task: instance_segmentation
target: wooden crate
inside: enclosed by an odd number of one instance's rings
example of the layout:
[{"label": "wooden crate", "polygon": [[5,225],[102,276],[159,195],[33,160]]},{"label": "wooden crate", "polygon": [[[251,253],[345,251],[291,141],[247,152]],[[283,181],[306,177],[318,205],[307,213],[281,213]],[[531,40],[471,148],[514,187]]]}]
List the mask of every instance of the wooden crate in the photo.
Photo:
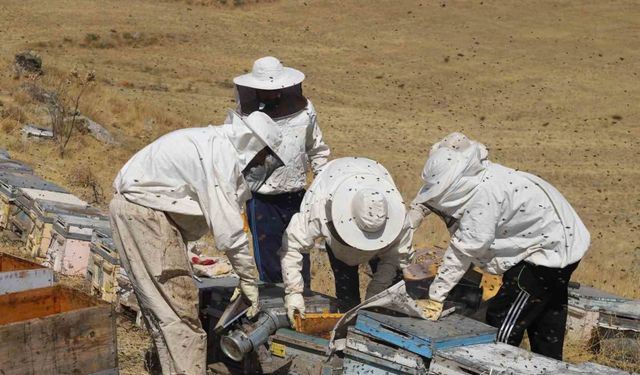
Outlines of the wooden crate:
[{"label": "wooden crate", "polygon": [[640,336],[640,300],[633,300],[611,294],[589,286],[577,284],[569,287],[569,293],[567,327],[567,339],[583,343],[594,350],[600,351],[610,357],[625,361],[640,362],[640,356],[637,343]]},{"label": "wooden crate", "polygon": [[75,374],[117,374],[116,317],[112,306],[80,292],[63,286],[55,286],[0,296],[0,374],[9,375]]},{"label": "wooden crate", "polygon": [[93,232],[97,229],[108,230],[109,226],[109,222],[106,217],[87,217],[62,214],[57,216],[54,221],[50,244],[46,253],[46,264],[55,271],[67,275],[73,275],[86,276],[90,255],[90,246]]},{"label": "wooden crate", "polygon": [[54,282],[54,278],[53,271],[47,268],[32,262],[0,252],[0,295],[28,290],[52,286]]},{"label": "wooden crate", "polygon": [[[101,229],[95,229],[91,237],[89,263],[87,269],[87,278],[91,283],[91,293],[108,302],[118,302],[119,283],[118,276],[121,272],[118,254],[114,244],[109,230]],[[121,279],[126,279],[126,284],[130,284],[126,275],[121,275]],[[123,285],[124,289],[126,289],[126,285]]]},{"label": "wooden crate", "polygon": [[437,321],[432,321],[409,317],[395,317],[379,313],[367,311],[359,311],[355,327],[361,332],[376,339],[428,358],[432,357],[434,351],[446,348],[494,342],[496,335],[497,329],[472,319],[456,314],[446,316]]},{"label": "wooden crate", "polygon": [[43,262],[51,240],[51,234],[54,218],[60,214],[68,214],[80,216],[88,216],[84,211],[89,211],[89,215],[99,215],[99,210],[90,207],[84,202],[70,193],[28,188],[20,188],[14,202],[16,207],[14,214],[10,217],[8,228],[25,243],[25,252]]},{"label": "wooden crate", "polygon": [[[64,189],[50,182],[46,181],[39,177],[27,172],[19,170],[4,170],[0,169],[0,229],[4,229],[8,226],[11,209],[20,189],[25,188],[39,189],[44,190],[60,192],[67,192]],[[3,165],[0,162],[0,167]]]},{"label": "wooden crate", "polygon": [[[26,251],[33,257],[45,263],[47,256],[47,252],[52,241],[53,227],[57,218],[62,215],[84,218],[104,219],[100,211],[96,208],[86,205],[82,205],[42,199],[36,199],[31,205],[29,214],[34,224],[32,229],[26,238]],[[17,200],[21,202],[23,198],[22,194]]]}]

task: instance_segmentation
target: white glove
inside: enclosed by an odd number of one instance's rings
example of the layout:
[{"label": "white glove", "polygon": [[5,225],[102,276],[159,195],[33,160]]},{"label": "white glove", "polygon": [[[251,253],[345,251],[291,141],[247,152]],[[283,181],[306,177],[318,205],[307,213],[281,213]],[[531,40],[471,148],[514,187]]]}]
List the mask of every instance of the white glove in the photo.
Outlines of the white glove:
[{"label": "white glove", "polygon": [[420,225],[425,217],[429,215],[431,212],[426,206],[416,203],[412,203],[406,215],[405,222],[405,227],[411,228],[413,230],[417,229]]},{"label": "white glove", "polygon": [[235,289],[230,301],[231,302],[235,301],[238,297],[242,294],[250,301],[251,305],[246,314],[248,318],[252,318],[258,313],[260,309],[258,297],[259,297],[259,290],[255,282],[256,281],[246,281],[240,280],[239,286]]},{"label": "white glove", "polygon": [[247,317],[251,318],[257,314],[259,310],[259,301],[258,299],[259,293],[257,285],[257,275],[254,258],[247,247],[236,250],[230,250],[226,252],[226,254],[235,272],[240,277],[240,282],[231,299],[233,301],[238,298],[241,292],[250,302],[251,306],[247,312]]},{"label": "white glove", "polygon": [[303,320],[305,316],[305,303],[302,294],[298,293],[293,293],[285,295],[285,306],[287,310],[287,315],[292,326],[295,330],[296,326],[294,316],[295,312],[298,311]]}]

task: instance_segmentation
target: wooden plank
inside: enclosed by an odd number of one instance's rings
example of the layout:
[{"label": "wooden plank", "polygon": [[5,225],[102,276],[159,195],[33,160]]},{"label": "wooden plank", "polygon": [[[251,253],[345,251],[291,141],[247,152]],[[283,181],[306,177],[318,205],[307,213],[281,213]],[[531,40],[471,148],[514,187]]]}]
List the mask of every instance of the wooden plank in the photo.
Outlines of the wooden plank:
[{"label": "wooden plank", "polygon": [[408,317],[395,317],[383,314],[366,311],[362,311],[358,315],[356,323],[356,329],[377,339],[385,341],[412,352],[430,358],[434,350],[452,347],[494,342],[497,330],[493,327],[458,314],[449,315],[435,322],[427,320]]},{"label": "wooden plank", "polygon": [[504,375],[508,374],[537,375],[548,375],[555,374],[559,375],[596,374],[619,375],[624,373],[617,370],[603,366],[589,364],[575,365],[533,353],[517,347],[501,343],[493,343],[445,349],[436,352],[430,365],[430,373],[438,375],[487,374]]},{"label": "wooden plank", "polygon": [[117,367],[117,354],[113,322],[115,317],[110,309],[100,306],[51,316],[44,319],[35,319],[23,322],[0,326],[0,335],[3,339],[0,345],[0,372],[6,375],[21,374],[89,374]]},{"label": "wooden plank", "polygon": [[0,295],[34,289],[48,287],[53,285],[54,281],[53,271],[45,268],[43,269],[37,269],[17,271],[7,272],[0,272]]},{"label": "wooden plank", "polygon": [[54,278],[53,271],[35,263],[16,257],[4,253],[0,253],[0,295],[34,289],[52,286],[54,282]]},{"label": "wooden plank", "polygon": [[346,374],[379,375],[388,375],[395,374],[399,375],[404,374],[418,375],[427,374],[426,370],[422,371],[418,369],[404,366],[400,364],[384,360],[376,356],[358,351],[348,348],[343,351],[345,356],[343,366],[345,375]]},{"label": "wooden plank", "polygon": [[629,374],[627,372],[598,364],[590,362],[586,362],[575,366],[582,374],[603,375],[620,375]]},{"label": "wooden plank", "polygon": [[360,333],[352,327],[350,327],[346,339],[345,362],[344,360],[345,373],[350,373],[383,374],[387,373],[410,374],[427,374],[427,369],[424,358],[418,355],[409,352],[383,343],[377,342],[372,338]]},{"label": "wooden plank", "polygon": [[57,294],[52,291],[58,287],[52,287],[50,288],[42,288],[16,293],[12,293],[0,296],[0,324],[8,324],[25,320],[43,317],[55,314],[61,312],[57,303]]},{"label": "wooden plank", "polygon": [[46,267],[30,261],[4,253],[0,253],[0,272],[4,272],[24,270],[39,269],[46,268]]}]

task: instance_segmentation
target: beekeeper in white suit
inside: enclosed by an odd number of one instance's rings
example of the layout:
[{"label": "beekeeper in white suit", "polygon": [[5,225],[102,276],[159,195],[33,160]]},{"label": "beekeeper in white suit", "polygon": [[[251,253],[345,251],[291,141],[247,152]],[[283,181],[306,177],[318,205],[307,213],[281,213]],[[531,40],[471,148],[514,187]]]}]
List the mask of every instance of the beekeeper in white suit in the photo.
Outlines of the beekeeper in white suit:
[{"label": "beekeeper in white suit", "polygon": [[[317,119],[317,115],[313,104],[303,94],[302,86],[305,76],[301,71],[284,65],[272,55],[256,59],[250,72],[234,78],[238,106],[237,110],[243,117],[257,111],[267,114],[277,123],[283,134],[283,143],[280,153],[285,166],[276,170],[247,204],[247,215],[253,239],[253,249],[260,280],[270,283],[282,283],[282,274],[278,252],[281,246],[282,236],[293,215],[298,212],[307,184],[307,173],[310,169],[315,175],[326,164],[330,153],[329,147],[325,144]],[[306,254],[303,261],[303,275],[308,284],[310,277],[310,263],[309,258]]]},{"label": "beekeeper in white suit", "polygon": [[429,300],[419,301],[427,317],[434,320],[439,318],[445,298],[472,264],[491,274],[503,274],[503,284],[496,297],[491,300],[487,314],[487,321],[499,329],[497,340],[518,346],[527,330],[532,351],[561,360],[567,312],[568,283],[572,273],[588,249],[590,242],[589,232],[569,203],[553,186],[536,176],[509,168],[489,161],[486,147],[459,133],[453,133],[434,146],[422,172],[423,186],[412,205],[413,228],[419,224],[421,214],[431,211],[443,218],[451,234],[449,246],[444,255],[443,263],[429,289]]},{"label": "beekeeper in white suit", "polygon": [[198,292],[193,280],[185,243],[199,238],[210,230],[213,234],[218,249],[224,251],[240,279],[234,298],[242,294],[252,303],[248,315],[255,315],[258,310],[258,292],[254,259],[250,251],[241,211],[251,192],[260,188],[271,172],[281,164],[276,153],[281,143],[281,132],[267,115],[257,112],[243,120],[235,115],[230,124],[178,130],[161,137],[134,155],[121,170],[114,182],[115,194],[109,206],[114,240],[119,252],[120,260],[132,283],[144,318],[156,348],[163,374],[206,374],[206,336],[199,319]]},{"label": "beekeeper in white suit", "polygon": [[404,225],[406,211],[403,200],[389,172],[378,162],[365,158],[346,157],[334,160],[328,163],[316,177],[305,195],[298,214],[294,215],[284,234],[281,255],[282,269],[285,288],[285,303],[292,325],[296,310],[303,316],[305,312],[301,271],[302,255],[312,249],[317,239],[324,239],[335,279],[336,296],[342,311],[346,311],[360,303],[358,266],[377,258],[373,278],[367,289],[367,298],[382,291],[391,285],[399,270],[410,264],[412,255],[412,230]]}]

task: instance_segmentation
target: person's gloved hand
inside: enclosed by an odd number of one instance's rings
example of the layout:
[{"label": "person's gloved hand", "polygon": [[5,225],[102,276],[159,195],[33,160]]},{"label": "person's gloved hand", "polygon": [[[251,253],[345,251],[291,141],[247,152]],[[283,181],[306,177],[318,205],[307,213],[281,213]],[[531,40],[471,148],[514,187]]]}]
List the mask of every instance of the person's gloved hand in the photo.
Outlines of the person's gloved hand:
[{"label": "person's gloved hand", "polygon": [[240,280],[239,286],[235,289],[233,294],[230,300],[230,303],[234,301],[242,294],[250,301],[251,305],[246,314],[248,318],[253,318],[260,310],[258,298],[259,294],[259,291],[255,281],[246,281]]},{"label": "person's gloved hand", "polygon": [[423,318],[428,320],[437,321],[440,317],[442,313],[443,308],[443,304],[444,303],[429,299],[423,299],[421,300],[415,300],[418,306],[422,313]]},{"label": "person's gloved hand", "polygon": [[404,227],[409,229],[416,230],[420,225],[426,216],[428,216],[431,212],[426,206],[419,204],[412,204],[407,212],[405,219]]},{"label": "person's gloved hand", "polygon": [[257,285],[257,274],[254,259],[247,245],[241,248],[227,251],[226,254],[231,264],[234,271],[240,279],[239,285],[234,292],[230,302],[232,302],[242,294],[250,301],[251,305],[247,312],[247,317],[251,318],[259,312],[259,300],[258,302],[259,291]]},{"label": "person's gloved hand", "polygon": [[296,330],[294,315],[297,310],[302,318],[306,317],[305,316],[305,303],[302,294],[298,293],[293,293],[285,295],[285,307],[287,310],[287,315],[292,327]]}]

